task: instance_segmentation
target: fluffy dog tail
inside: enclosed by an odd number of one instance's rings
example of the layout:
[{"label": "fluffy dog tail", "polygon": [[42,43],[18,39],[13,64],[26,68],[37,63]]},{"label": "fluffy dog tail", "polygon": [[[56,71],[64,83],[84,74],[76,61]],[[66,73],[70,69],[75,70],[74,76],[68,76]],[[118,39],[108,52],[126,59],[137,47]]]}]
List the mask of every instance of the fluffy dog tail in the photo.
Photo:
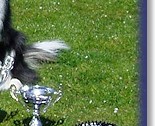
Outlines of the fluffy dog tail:
[{"label": "fluffy dog tail", "polygon": [[24,54],[24,56],[25,62],[30,66],[28,67],[34,68],[38,67],[39,64],[43,61],[50,61],[54,62],[58,54],[61,50],[68,50],[69,48],[63,41],[59,40],[54,40],[52,41],[46,41],[34,43],[34,44],[29,46],[26,50]]}]

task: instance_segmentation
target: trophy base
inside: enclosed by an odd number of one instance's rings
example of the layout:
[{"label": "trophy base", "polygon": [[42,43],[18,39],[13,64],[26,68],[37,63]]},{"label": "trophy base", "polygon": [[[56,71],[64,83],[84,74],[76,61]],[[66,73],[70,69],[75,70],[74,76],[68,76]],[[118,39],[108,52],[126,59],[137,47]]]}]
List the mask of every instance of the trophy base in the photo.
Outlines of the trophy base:
[{"label": "trophy base", "polygon": [[34,116],[29,124],[29,126],[42,126],[42,124],[39,118],[38,118]]}]

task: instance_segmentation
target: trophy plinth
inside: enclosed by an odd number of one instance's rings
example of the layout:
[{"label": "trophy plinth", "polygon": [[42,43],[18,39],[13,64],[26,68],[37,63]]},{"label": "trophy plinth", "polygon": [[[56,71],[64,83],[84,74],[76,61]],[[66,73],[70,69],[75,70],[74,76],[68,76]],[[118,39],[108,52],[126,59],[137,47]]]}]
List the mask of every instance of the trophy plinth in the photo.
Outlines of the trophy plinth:
[{"label": "trophy plinth", "polygon": [[34,86],[30,86],[32,87],[25,86],[21,88],[20,89],[20,90],[12,92],[16,98],[17,101],[21,102],[23,106],[26,106],[28,111],[32,111],[33,113],[33,117],[30,123],[30,126],[42,126],[42,124],[40,118],[40,112],[42,111],[44,113],[50,105],[54,105],[54,103],[56,103],[61,98],[62,94],[61,90],[57,91],[52,88],[45,87],[43,86],[36,85]]}]

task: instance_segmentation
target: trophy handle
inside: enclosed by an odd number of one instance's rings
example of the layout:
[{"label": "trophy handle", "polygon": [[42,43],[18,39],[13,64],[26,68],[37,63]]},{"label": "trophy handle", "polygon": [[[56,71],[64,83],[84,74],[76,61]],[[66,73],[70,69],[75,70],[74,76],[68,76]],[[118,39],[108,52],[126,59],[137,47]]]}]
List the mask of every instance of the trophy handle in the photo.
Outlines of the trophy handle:
[{"label": "trophy handle", "polygon": [[12,79],[11,80],[9,84],[10,86],[10,94],[14,100],[15,99],[17,101],[19,101],[18,97],[16,96],[21,93],[20,92],[19,89],[24,85],[20,82],[21,81],[15,78],[14,78]]},{"label": "trophy handle", "polygon": [[53,103],[53,105],[58,101],[59,101],[62,96],[62,91],[60,89],[58,92],[54,92],[55,95],[57,95],[57,97]]},{"label": "trophy handle", "polygon": [[56,91],[53,93],[57,95],[57,97],[54,102],[53,104],[60,100],[60,99],[62,96],[62,84],[60,84],[59,87],[59,89],[57,93]]},{"label": "trophy handle", "polygon": [[[49,88],[47,89],[50,94],[51,91],[52,95],[56,95],[56,96],[53,100],[53,98],[54,97],[50,96],[49,102],[45,108],[43,110],[44,114],[45,113],[47,109],[51,104],[53,106],[55,103],[59,101],[62,96],[61,86],[60,84],[59,89],[60,90],[56,91],[52,89],[52,90]],[[54,91],[54,92],[53,93],[53,91]]]},{"label": "trophy handle", "polygon": [[[27,89],[29,87],[27,85],[23,86],[23,85],[19,80],[14,78],[15,79],[11,79],[10,84],[10,93],[11,97],[21,104],[25,107],[26,106],[22,99],[21,90],[21,88],[25,87],[23,88]],[[28,107],[27,110],[28,111],[29,111]]]}]

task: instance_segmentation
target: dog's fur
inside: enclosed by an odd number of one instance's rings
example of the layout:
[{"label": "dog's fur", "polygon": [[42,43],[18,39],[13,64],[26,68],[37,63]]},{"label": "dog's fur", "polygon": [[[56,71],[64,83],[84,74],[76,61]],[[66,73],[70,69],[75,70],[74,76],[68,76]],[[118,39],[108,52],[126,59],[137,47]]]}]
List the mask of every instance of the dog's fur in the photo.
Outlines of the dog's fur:
[{"label": "dog's fur", "polygon": [[26,45],[25,43],[26,39],[24,35],[20,32],[16,30],[12,27],[11,20],[10,0],[0,0],[0,60],[3,64],[7,53],[13,51],[11,50],[15,50],[15,52],[14,63],[13,68],[10,73],[6,82],[0,82],[0,90],[9,88],[9,86],[7,86],[11,78],[16,78],[20,80],[23,84],[31,84],[35,82],[38,78],[38,76],[34,69],[35,68],[38,61],[44,61],[46,60],[53,61],[57,55],[58,51],[62,49],[68,49],[67,45],[62,41],[57,40],[51,41],[45,41],[40,43],[36,43],[32,45]]}]

